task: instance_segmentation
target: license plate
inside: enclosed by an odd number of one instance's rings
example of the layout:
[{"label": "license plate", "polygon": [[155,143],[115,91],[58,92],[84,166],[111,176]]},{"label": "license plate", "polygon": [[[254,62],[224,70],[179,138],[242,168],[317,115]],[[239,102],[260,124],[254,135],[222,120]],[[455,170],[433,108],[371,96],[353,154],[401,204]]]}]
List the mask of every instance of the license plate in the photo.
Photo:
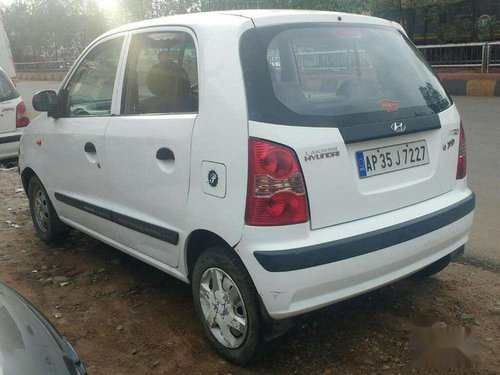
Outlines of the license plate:
[{"label": "license plate", "polygon": [[377,175],[418,166],[428,164],[429,160],[426,141],[420,141],[367,150],[356,152],[356,159],[360,178],[365,178]]}]

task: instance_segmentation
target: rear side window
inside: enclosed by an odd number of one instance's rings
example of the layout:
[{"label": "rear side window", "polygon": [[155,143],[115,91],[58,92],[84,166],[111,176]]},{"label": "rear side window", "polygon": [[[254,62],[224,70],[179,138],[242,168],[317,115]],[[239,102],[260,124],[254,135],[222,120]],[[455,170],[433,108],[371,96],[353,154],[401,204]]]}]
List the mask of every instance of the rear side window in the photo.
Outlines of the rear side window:
[{"label": "rear side window", "polygon": [[[440,83],[419,52],[400,32],[391,28],[374,26],[321,26],[286,25],[286,26],[255,29],[243,36],[240,53],[242,58],[250,117],[257,121],[286,124],[334,126],[338,127],[436,114],[448,108],[451,102]],[[248,51],[253,48],[253,55]]]},{"label": "rear side window", "polygon": [[119,61],[124,38],[120,37],[99,44],[91,50],[77,68],[66,87],[67,99],[66,116],[71,117],[102,116],[108,116],[110,113],[117,68]]},{"label": "rear side window", "polygon": [[16,98],[20,96],[19,95],[17,91],[13,85],[10,80],[4,73],[0,71],[0,102],[11,100]]},{"label": "rear side window", "polygon": [[135,35],[132,39],[127,66],[122,107],[122,113],[131,115],[140,114],[192,113],[198,111],[198,83],[197,60],[195,45],[191,36],[184,32],[155,32]]}]

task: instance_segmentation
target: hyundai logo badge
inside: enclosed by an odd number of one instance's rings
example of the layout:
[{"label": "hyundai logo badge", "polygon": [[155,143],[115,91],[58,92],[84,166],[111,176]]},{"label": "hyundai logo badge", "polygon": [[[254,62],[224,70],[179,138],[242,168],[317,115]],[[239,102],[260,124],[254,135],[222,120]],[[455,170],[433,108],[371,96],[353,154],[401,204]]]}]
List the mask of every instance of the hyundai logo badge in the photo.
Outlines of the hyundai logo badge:
[{"label": "hyundai logo badge", "polygon": [[394,132],[401,133],[405,131],[406,131],[406,126],[404,123],[400,122],[394,122],[393,124],[392,122],[391,128]]}]

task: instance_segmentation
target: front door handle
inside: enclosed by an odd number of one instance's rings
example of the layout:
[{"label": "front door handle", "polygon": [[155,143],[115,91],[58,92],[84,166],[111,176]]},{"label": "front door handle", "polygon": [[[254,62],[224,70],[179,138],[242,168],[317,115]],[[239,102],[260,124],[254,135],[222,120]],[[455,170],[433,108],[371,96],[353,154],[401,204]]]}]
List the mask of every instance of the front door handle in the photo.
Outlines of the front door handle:
[{"label": "front door handle", "polygon": [[165,161],[175,161],[175,156],[172,150],[164,147],[157,150],[156,157],[158,160]]},{"label": "front door handle", "polygon": [[91,142],[86,142],[84,146],[84,150],[86,153],[90,153],[95,154],[97,151],[95,145]]}]

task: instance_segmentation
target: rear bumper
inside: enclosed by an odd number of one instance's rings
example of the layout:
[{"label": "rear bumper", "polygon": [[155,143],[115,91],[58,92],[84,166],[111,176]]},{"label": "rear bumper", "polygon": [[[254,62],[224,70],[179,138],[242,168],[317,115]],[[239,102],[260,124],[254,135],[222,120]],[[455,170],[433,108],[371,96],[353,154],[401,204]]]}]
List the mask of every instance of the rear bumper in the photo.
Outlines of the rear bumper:
[{"label": "rear bumper", "polygon": [[9,133],[0,133],[0,161],[13,158],[17,158],[18,154],[19,144],[22,134],[22,132],[11,132]]},{"label": "rear bumper", "polygon": [[[472,222],[475,203],[474,193],[466,189],[461,191],[455,190],[449,193],[416,205],[373,217],[324,229],[306,232],[301,226],[288,227],[290,241],[281,227],[274,237],[269,228],[246,227],[242,240],[236,248],[247,268],[270,316],[277,320],[301,314],[382,286],[407,276],[449,254],[466,243]],[[265,241],[275,237],[277,241]]]},{"label": "rear bumper", "polygon": [[340,261],[360,256],[412,240],[444,227],[462,218],[472,212],[475,206],[475,195],[471,194],[462,200],[450,206],[418,218],[371,232],[326,243],[296,249],[276,251],[255,251],[254,255],[263,268],[271,272],[285,272],[304,269]]}]

